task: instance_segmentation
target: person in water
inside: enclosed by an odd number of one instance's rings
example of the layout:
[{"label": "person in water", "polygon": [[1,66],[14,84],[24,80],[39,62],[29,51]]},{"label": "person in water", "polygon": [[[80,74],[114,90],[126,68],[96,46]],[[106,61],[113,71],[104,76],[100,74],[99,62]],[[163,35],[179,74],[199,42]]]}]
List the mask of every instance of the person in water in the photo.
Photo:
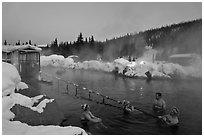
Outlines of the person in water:
[{"label": "person in water", "polygon": [[89,121],[90,122],[97,123],[103,122],[101,121],[103,120],[93,115],[90,111],[90,106],[86,104],[84,104],[80,107],[83,109],[83,112],[80,118],[81,120],[81,122],[83,125],[87,125]]},{"label": "person in water", "polygon": [[179,124],[179,117],[178,119],[179,115],[179,111],[178,108],[174,107],[173,107],[170,112],[169,114],[162,116],[158,116],[158,118],[163,120],[168,126],[174,126]]},{"label": "person in water", "polygon": [[134,106],[131,106],[129,101],[125,101],[124,99],[123,104],[123,109],[124,113],[128,113],[134,111],[134,109],[135,111]]},{"label": "person in water", "polygon": [[153,106],[153,110],[156,112],[165,112],[166,107],[166,103],[165,102],[162,98],[162,94],[158,92],[157,91],[154,101]]}]

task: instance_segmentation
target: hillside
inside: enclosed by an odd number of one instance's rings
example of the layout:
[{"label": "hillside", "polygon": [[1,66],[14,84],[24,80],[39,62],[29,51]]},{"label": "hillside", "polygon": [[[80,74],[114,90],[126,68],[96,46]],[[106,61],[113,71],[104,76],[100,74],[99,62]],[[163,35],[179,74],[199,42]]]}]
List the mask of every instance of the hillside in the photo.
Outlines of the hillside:
[{"label": "hillside", "polygon": [[119,56],[128,56],[126,55],[134,56],[138,57],[142,55],[145,46],[150,46],[154,49],[158,50],[157,59],[161,60],[165,60],[168,57],[173,54],[186,53],[193,53],[202,54],[202,20],[200,19],[198,20],[190,21],[177,24],[173,24],[168,26],[149,30],[135,34],[123,36],[124,37],[116,38],[112,39],[105,42],[103,44],[105,48],[103,53],[104,57],[111,57],[115,58]]},{"label": "hillside", "polygon": [[71,42],[66,41],[62,42],[58,45],[57,39],[54,41],[52,43],[48,53],[44,51],[45,55],[56,54],[60,54],[66,57],[73,54],[77,55],[83,60],[88,60],[95,59],[99,56],[101,56],[103,60],[107,60],[111,61],[121,56],[130,56],[139,57],[144,54],[145,46],[150,46],[158,51],[156,58],[158,60],[165,60],[173,54],[194,53],[201,55],[202,53],[202,19],[195,20],[166,26],[163,26],[160,28],[151,29],[133,34],[128,34],[124,36],[117,37],[103,42],[97,41],[91,40],[93,41],[84,41],[81,32],[80,34],[82,38],[78,37],[77,41]]}]

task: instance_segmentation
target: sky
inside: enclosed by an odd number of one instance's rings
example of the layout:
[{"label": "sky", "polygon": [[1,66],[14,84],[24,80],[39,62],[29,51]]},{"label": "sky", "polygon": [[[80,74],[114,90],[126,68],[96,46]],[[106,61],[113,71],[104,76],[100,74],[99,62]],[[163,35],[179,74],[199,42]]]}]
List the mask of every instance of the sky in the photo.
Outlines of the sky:
[{"label": "sky", "polygon": [[23,42],[30,40],[36,44],[48,44],[56,38],[60,41],[75,41],[80,32],[82,32],[84,38],[93,35],[96,41],[102,41],[127,34],[128,33],[135,33],[153,28],[157,28],[171,24],[202,18],[202,3],[200,2],[189,3],[185,2],[172,2],[168,3],[148,2],[143,3],[135,2],[129,2],[127,3],[123,2],[111,3],[107,2],[95,3],[88,2],[84,3],[80,2],[76,3],[66,2],[18,2],[2,2],[2,41],[7,40],[11,44],[15,44],[19,39]]}]

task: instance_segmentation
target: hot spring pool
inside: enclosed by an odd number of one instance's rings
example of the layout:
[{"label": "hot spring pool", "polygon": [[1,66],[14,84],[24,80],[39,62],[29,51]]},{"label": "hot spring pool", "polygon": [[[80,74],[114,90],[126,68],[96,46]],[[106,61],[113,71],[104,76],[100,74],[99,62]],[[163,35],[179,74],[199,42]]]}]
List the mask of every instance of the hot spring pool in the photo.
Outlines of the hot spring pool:
[{"label": "hot spring pool", "polygon": [[180,125],[178,129],[174,130],[171,128],[164,126],[157,120],[149,116],[139,112],[135,112],[128,115],[124,115],[122,111],[116,108],[111,107],[95,103],[86,99],[82,99],[63,93],[66,89],[62,86],[55,83],[51,85],[43,83],[40,83],[41,94],[45,94],[49,97],[55,99],[67,119],[66,124],[69,125],[78,126],[83,128],[80,122],[79,118],[82,111],[80,105],[86,103],[90,105],[92,113],[97,116],[102,118],[104,124],[109,128],[97,128],[91,124],[89,129],[92,134],[103,135],[148,135],[161,134],[165,135],[170,134],[202,134],[202,80],[153,80],[149,82],[145,80],[139,79],[125,78],[116,76],[110,73],[99,72],[95,71],[77,70],[70,69],[59,73],[55,73],[61,69],[52,67],[43,67],[41,72],[45,72],[51,75],[56,76],[62,79],[71,81],[95,91],[98,91],[103,94],[116,99],[123,100],[129,100],[131,104],[140,108],[152,114],[152,103],[156,92],[161,92],[165,101],[167,105],[167,112],[173,106],[179,107],[180,113]]}]

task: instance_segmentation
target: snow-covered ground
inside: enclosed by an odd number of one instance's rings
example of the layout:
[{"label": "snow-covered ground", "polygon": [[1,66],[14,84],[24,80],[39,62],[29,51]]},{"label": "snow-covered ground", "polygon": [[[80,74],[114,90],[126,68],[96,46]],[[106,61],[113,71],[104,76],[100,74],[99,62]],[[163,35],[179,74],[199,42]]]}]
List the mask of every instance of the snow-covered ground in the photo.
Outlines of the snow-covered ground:
[{"label": "snow-covered ground", "polygon": [[82,129],[78,127],[68,126],[69,127],[49,126],[30,126],[26,124],[19,121],[11,121],[15,116],[15,114],[9,110],[16,104],[20,105],[28,108],[39,113],[43,113],[43,111],[46,106],[46,104],[51,102],[55,99],[43,99],[37,106],[33,107],[33,104],[40,101],[39,100],[44,96],[42,95],[37,96],[31,98],[18,93],[15,93],[20,89],[24,89],[28,88],[27,84],[23,82],[21,82],[21,78],[17,70],[13,65],[6,63],[2,62],[2,114],[2,134],[5,135],[63,135],[68,135],[81,134],[86,135],[86,132]]},{"label": "snow-covered ground", "polygon": [[[152,74],[152,77],[169,78],[176,77],[174,76],[185,77],[189,77],[187,76],[194,77],[201,77],[202,71],[202,63],[201,59],[195,64],[191,64],[188,66],[184,66],[170,62],[154,61],[154,64],[153,61],[155,58],[155,56],[152,56],[147,52],[141,57],[137,59],[133,62],[130,62],[124,58],[120,58],[116,59],[112,62],[106,62],[95,60],[86,61],[80,62],[74,62],[74,59],[71,57],[64,58],[64,57],[60,55],[42,56],[41,57],[41,66],[52,66],[64,68],[81,69],[85,69],[102,71],[109,72],[116,71],[117,69],[117,73],[122,74],[124,69],[128,70],[124,73],[124,75],[132,77],[147,77],[145,73],[148,71]],[[154,51],[153,54],[156,54],[156,51]]]}]

